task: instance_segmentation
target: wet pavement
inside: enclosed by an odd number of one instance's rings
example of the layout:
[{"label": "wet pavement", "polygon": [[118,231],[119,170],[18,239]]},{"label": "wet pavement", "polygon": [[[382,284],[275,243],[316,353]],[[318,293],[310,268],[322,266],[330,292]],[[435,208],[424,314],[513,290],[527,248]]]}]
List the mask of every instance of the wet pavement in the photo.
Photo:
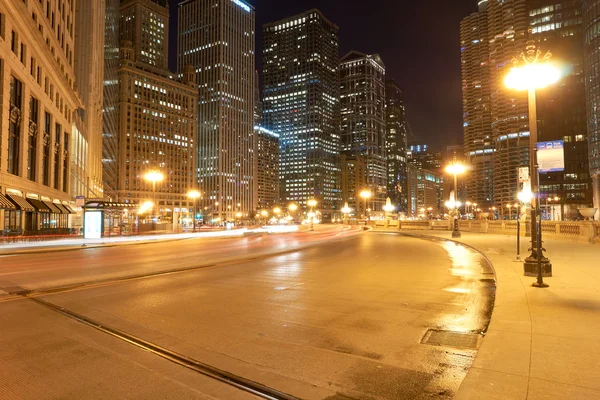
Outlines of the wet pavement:
[{"label": "wet pavement", "polygon": [[[0,258],[0,279],[30,290],[102,280],[108,281],[49,294],[33,293],[38,298],[172,351],[297,397],[307,399],[452,399],[474,359],[479,337],[488,325],[495,291],[493,272],[484,257],[467,247],[449,242],[418,239],[385,233],[370,233],[341,236],[335,233],[309,232],[285,236],[216,240],[210,244],[189,241],[73,252],[46,256],[46,263],[38,270],[41,255]],[[129,379],[192,391],[194,395],[228,399],[247,395],[214,382],[207,385],[205,376],[194,379],[190,371],[165,361],[24,298],[0,295],[0,319],[8,334],[0,336],[0,362],[13,369],[15,374],[0,374],[0,398],[3,388],[18,391],[20,374],[27,374],[31,368],[41,369],[49,381],[56,376],[57,394],[63,384],[63,398],[81,398],[74,395],[86,388],[96,395],[89,398],[116,398],[102,395],[107,387],[116,390],[127,383],[110,374],[112,363],[116,369],[135,364],[138,368],[128,369]],[[315,239],[323,244],[269,257],[253,256],[271,250],[293,250],[289,243],[296,245]],[[175,273],[111,282],[116,277],[186,267],[191,269]],[[70,365],[75,360],[80,369],[69,368],[69,380],[64,380],[61,365]],[[225,256],[252,256],[251,260],[225,262]],[[129,398],[170,398],[160,396],[152,397],[145,390]],[[57,398],[39,391],[38,396],[25,395],[21,398]],[[105,382],[89,375],[92,369],[100,376],[109,376]],[[14,363],[22,347],[24,351],[18,363]],[[76,342],[86,346],[55,344]],[[210,267],[193,269],[198,265],[216,265]],[[41,362],[52,357],[51,366]],[[171,398],[194,398],[174,394]],[[41,389],[40,383],[29,384]]]}]

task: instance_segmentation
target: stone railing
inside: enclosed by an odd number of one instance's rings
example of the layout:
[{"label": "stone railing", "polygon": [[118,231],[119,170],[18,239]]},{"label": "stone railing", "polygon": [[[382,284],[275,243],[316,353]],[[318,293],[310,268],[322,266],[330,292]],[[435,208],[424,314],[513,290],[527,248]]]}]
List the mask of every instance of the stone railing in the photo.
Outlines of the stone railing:
[{"label": "stone railing", "polygon": [[[567,222],[551,221],[542,221],[542,235],[557,239],[568,239],[580,241],[588,243],[600,243],[600,222],[586,221]],[[452,230],[452,220],[432,221],[416,220],[412,221],[382,220],[380,221],[370,221],[370,225],[377,229],[379,228],[399,230],[432,230],[436,229],[447,230]],[[517,221],[464,220],[459,220],[459,229],[466,232],[511,234],[516,234],[517,228]],[[520,222],[520,232],[521,236],[529,236],[530,225],[529,221],[523,222]]]}]

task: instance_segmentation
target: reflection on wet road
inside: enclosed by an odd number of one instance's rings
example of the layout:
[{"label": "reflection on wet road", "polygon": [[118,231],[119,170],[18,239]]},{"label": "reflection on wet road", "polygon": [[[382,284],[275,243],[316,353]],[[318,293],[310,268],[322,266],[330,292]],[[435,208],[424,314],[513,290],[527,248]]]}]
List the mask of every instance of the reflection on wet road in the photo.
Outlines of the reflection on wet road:
[{"label": "reflection on wet road", "polygon": [[[477,353],[460,334],[485,332],[490,317],[494,292],[493,272],[484,258],[470,249],[450,242],[432,241],[384,233],[367,233],[290,253],[178,273],[41,296],[43,300],[186,356],[300,398],[311,399],[399,399],[452,398]],[[27,319],[30,311],[23,306],[29,299],[0,303],[0,314],[8,315],[3,326],[11,326],[10,319]],[[171,251],[171,264],[179,264],[173,255],[184,249],[190,249],[189,244],[172,243],[169,249],[158,248],[142,258],[148,264],[164,262]],[[100,261],[113,272],[120,264],[120,257],[112,255]],[[303,242],[302,233],[289,239]],[[135,259],[128,259],[125,265],[135,265]],[[103,266],[98,264],[95,268],[101,276]],[[194,383],[186,378],[185,384],[193,388]],[[168,378],[181,385],[176,375]],[[73,252],[71,262],[77,262],[77,255]],[[58,318],[53,324],[67,323]],[[148,365],[149,370],[155,372],[157,367]],[[211,262],[211,256],[206,256],[205,262]]]}]

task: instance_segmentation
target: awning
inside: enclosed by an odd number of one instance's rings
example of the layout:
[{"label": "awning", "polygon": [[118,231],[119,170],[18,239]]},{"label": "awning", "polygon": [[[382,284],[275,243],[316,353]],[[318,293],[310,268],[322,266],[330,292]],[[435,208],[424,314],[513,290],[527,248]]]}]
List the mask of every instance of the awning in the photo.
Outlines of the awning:
[{"label": "awning", "polygon": [[121,210],[127,208],[138,208],[140,205],[133,203],[125,203],[105,201],[88,201],[85,205],[85,209],[106,210]]},{"label": "awning", "polygon": [[62,204],[58,203],[52,203],[59,209],[60,209],[63,214],[70,214],[70,213]]},{"label": "awning", "polygon": [[29,198],[25,199],[34,207],[35,211],[40,212],[49,213],[50,209],[41,201],[36,199]]},{"label": "awning", "polygon": [[63,212],[63,211],[59,209],[56,205],[51,202],[47,201],[42,201],[43,204],[47,206],[47,208],[49,208],[51,213],[60,214],[64,213]]},{"label": "awning", "polygon": [[17,208],[23,211],[33,212],[34,210],[30,203],[27,202],[26,199],[20,196],[11,194],[7,194],[8,198],[15,204]]},{"label": "awning", "polygon": [[63,204],[62,206],[68,211],[72,214],[76,214],[76,213],[69,205]]},{"label": "awning", "polygon": [[4,196],[5,195],[0,194],[0,209],[11,210],[15,210],[16,208],[14,204],[8,199]]}]

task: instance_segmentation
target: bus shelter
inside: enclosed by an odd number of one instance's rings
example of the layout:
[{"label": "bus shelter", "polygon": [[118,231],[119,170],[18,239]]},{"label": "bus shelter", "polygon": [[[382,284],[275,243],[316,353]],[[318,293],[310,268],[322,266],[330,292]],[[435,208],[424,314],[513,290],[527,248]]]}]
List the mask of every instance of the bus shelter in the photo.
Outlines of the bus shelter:
[{"label": "bus shelter", "polygon": [[96,239],[113,236],[128,235],[135,231],[138,205],[137,204],[106,201],[87,201],[83,207],[84,217],[84,239]]}]

